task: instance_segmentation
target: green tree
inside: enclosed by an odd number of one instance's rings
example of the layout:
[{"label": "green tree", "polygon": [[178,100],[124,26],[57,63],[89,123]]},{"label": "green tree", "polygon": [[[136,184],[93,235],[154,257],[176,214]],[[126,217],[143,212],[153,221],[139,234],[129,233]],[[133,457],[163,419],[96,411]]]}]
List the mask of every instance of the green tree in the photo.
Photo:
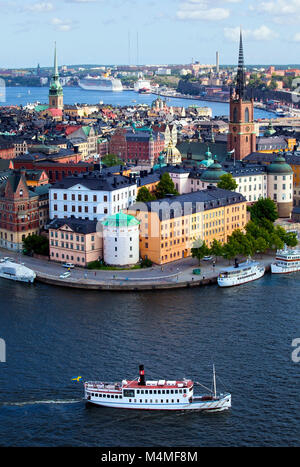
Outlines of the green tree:
[{"label": "green tree", "polygon": [[210,254],[216,257],[221,257],[223,254],[223,246],[221,242],[215,239],[214,239],[210,248]]},{"label": "green tree", "polygon": [[234,191],[237,189],[238,185],[235,180],[232,174],[228,173],[229,174],[225,174],[220,177],[220,180],[217,185],[218,187],[218,188]]},{"label": "green tree", "polygon": [[108,154],[101,159],[101,163],[108,167],[111,167],[117,165],[124,165],[124,162],[117,156],[113,154]]},{"label": "green tree", "polygon": [[260,237],[256,239],[256,252],[260,253],[264,253],[268,248],[268,244],[265,239],[266,238]]},{"label": "green tree", "polygon": [[231,242],[226,243],[223,247],[223,254],[222,256],[226,259],[230,260],[232,259],[239,254],[239,245],[237,241],[236,240],[232,240]]},{"label": "green tree", "polygon": [[25,254],[33,254],[33,253],[41,255],[49,256],[49,241],[46,237],[39,235],[28,235],[23,241],[23,246],[24,250],[23,250]]},{"label": "green tree", "polygon": [[250,208],[251,218],[251,219],[255,221],[259,221],[265,219],[270,221],[273,222],[278,218],[278,213],[276,205],[274,201],[269,198],[261,198]]},{"label": "green tree", "polygon": [[200,239],[197,239],[193,244],[193,246],[191,250],[191,254],[193,258],[197,258],[200,264],[201,259],[205,256],[209,254],[210,251],[205,242]]},{"label": "green tree", "polygon": [[286,245],[292,247],[293,247],[297,246],[298,242],[297,235],[296,233],[288,232],[290,233],[286,233],[285,242]]},{"label": "green tree", "polygon": [[175,186],[168,172],[165,172],[161,177],[160,182],[157,184],[156,189],[156,197],[159,199],[163,198],[167,195],[170,194],[177,195],[179,194],[175,188]]},{"label": "green tree", "polygon": [[152,194],[147,187],[141,187],[138,192],[137,196],[136,201],[141,202],[147,202],[152,201],[156,199],[155,195]]}]

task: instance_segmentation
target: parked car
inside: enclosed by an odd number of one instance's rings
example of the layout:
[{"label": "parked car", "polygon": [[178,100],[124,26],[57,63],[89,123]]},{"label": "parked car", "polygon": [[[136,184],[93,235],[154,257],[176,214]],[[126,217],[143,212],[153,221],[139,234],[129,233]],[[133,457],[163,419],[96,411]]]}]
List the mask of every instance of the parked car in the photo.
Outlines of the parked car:
[{"label": "parked car", "polygon": [[62,267],[66,268],[71,269],[75,267],[73,263],[64,263],[63,265],[62,263]]},{"label": "parked car", "polygon": [[59,277],[63,279],[67,278],[71,276],[71,274],[68,270],[67,272],[65,272],[61,274],[60,275]]},{"label": "parked car", "polygon": [[213,259],[213,257],[211,256],[204,256],[203,259],[205,261],[209,261]]}]

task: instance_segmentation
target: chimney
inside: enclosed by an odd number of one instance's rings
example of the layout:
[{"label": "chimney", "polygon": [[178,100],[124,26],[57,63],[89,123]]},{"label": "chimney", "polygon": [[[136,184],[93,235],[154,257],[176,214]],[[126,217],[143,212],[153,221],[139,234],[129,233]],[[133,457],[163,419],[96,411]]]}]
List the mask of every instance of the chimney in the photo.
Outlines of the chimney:
[{"label": "chimney", "polygon": [[139,374],[140,378],[138,384],[138,385],[143,386],[147,385],[146,384],[144,373],[144,365],[139,365]]}]

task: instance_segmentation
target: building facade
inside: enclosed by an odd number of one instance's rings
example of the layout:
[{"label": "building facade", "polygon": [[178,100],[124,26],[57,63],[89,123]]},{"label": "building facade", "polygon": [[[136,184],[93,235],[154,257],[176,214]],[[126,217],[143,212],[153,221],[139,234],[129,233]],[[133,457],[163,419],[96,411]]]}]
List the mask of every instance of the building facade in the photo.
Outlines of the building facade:
[{"label": "building facade", "polygon": [[247,222],[246,199],[239,193],[228,191],[211,186],[205,190],[170,198],[165,198],[159,202],[150,202],[142,205],[138,204],[128,209],[128,213],[135,216],[140,222],[140,254],[143,259],[148,258],[157,264],[165,264],[191,255],[191,249],[195,241],[205,241],[209,248],[215,238],[222,243],[226,242],[228,237],[236,229],[243,230]]},{"label": "building facade", "polygon": [[94,171],[93,173],[81,174],[76,177],[68,177],[59,182],[54,184],[50,189],[49,194],[49,211],[50,219],[59,218],[68,218],[73,217],[78,219],[93,220],[102,220],[104,217],[118,213],[123,209],[126,209],[135,202],[137,191],[136,182],[128,177]]}]

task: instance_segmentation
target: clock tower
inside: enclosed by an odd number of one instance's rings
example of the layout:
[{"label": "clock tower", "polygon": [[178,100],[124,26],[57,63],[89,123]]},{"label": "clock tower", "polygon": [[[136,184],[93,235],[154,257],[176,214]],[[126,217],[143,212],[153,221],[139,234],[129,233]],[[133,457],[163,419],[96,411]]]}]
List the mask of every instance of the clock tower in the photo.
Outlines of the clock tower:
[{"label": "clock tower", "polygon": [[249,154],[256,151],[256,136],[254,120],[254,102],[253,98],[249,100],[246,96],[245,87],[244,64],[242,34],[240,31],[239,60],[238,59],[237,81],[235,89],[230,96],[230,106],[229,129],[227,144],[229,152],[234,153],[234,158],[237,160],[242,160]]}]

